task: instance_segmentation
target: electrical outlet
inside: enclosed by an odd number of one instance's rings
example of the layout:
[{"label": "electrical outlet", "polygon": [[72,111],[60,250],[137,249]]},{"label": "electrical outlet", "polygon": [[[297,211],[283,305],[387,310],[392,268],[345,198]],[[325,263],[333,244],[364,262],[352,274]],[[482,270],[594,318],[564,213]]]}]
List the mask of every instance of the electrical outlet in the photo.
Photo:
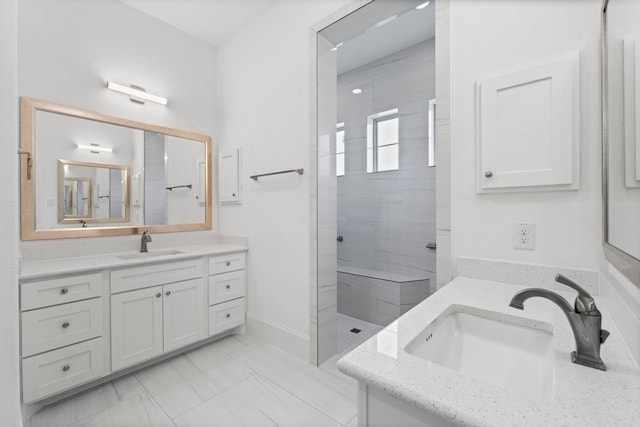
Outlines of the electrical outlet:
[{"label": "electrical outlet", "polygon": [[513,223],[513,245],[514,249],[535,250],[535,223]]}]

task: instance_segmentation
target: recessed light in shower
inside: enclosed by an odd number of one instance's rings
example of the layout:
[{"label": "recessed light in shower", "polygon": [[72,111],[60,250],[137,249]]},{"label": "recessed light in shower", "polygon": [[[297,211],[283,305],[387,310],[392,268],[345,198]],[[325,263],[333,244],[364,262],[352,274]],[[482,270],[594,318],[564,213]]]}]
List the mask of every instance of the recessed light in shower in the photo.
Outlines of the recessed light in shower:
[{"label": "recessed light in shower", "polygon": [[416,5],[416,9],[418,9],[418,10],[426,8],[430,3],[430,1],[426,1],[428,2],[425,2],[417,6]]},{"label": "recessed light in shower", "polygon": [[356,88],[352,90],[352,93],[355,94],[360,94],[362,93],[362,89]]}]

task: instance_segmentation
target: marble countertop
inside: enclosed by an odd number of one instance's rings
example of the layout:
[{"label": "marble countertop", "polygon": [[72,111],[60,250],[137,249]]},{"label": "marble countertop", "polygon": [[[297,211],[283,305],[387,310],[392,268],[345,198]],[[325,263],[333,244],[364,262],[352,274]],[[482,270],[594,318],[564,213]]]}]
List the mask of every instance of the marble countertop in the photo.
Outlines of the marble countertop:
[{"label": "marble countertop", "polygon": [[[603,317],[603,327],[612,333],[601,349],[601,356],[608,370],[601,371],[572,363],[569,355],[576,348],[573,335],[564,313],[554,304],[542,298],[529,299],[523,311],[508,306],[513,294],[526,287],[515,285],[460,277],[454,280],[337,362],[340,371],[407,403],[459,425],[488,426],[636,426],[640,425],[640,373],[603,303],[595,298]],[[430,323],[452,304],[472,306],[502,314],[550,323],[553,327],[554,339],[554,394],[551,400],[531,400],[492,384],[465,375],[406,353],[404,347]],[[557,292],[573,304],[576,292]]]},{"label": "marble countertop", "polygon": [[179,246],[167,248],[156,248],[148,250],[152,256],[154,252],[162,252],[168,250],[180,251],[182,253],[127,259],[123,259],[119,256],[136,255],[137,251],[85,256],[80,256],[69,258],[56,258],[41,260],[22,261],[20,265],[19,280],[23,281],[43,278],[58,275],[72,274],[107,269],[112,269],[182,260],[204,256],[225,254],[246,251],[249,247],[237,245],[218,243],[203,244]]}]

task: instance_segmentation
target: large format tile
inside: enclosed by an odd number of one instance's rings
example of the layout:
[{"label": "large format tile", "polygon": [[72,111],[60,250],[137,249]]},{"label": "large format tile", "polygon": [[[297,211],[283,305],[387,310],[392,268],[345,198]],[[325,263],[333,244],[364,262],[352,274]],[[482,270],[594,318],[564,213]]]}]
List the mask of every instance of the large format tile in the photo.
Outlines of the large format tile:
[{"label": "large format tile", "polygon": [[129,376],[107,383],[44,407],[24,422],[25,427],[64,427],[91,416],[111,407],[128,398],[144,393],[144,389],[135,377]]},{"label": "large format tile", "polygon": [[312,366],[270,345],[257,345],[251,350],[237,354],[237,360],[246,365],[258,374],[272,381],[290,393],[306,402],[343,425],[349,422],[356,412],[356,388],[353,382],[342,375],[339,376]]},{"label": "large format tile", "polygon": [[210,383],[216,394],[229,388],[249,377],[253,372],[245,366],[237,362],[214,343],[214,344],[197,349],[185,354],[187,358],[202,374]]},{"label": "large format tile", "polygon": [[336,422],[306,403],[289,393],[270,381],[259,376],[252,376],[232,388],[205,402],[174,420],[177,427],[235,426],[339,426]]},{"label": "large format tile", "polygon": [[221,391],[207,379],[204,374],[184,356],[180,356],[139,372],[135,374],[145,388],[171,418],[175,417],[212,397]]},{"label": "large format tile", "polygon": [[95,415],[79,421],[69,427],[176,427],[166,414],[150,396],[146,393],[142,393],[125,400]]}]

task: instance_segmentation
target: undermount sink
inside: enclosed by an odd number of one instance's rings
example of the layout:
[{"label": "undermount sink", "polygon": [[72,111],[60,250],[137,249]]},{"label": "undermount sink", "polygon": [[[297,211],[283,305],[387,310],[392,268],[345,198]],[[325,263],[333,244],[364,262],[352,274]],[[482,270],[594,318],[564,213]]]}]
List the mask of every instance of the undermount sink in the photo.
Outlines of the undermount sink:
[{"label": "undermount sink", "polygon": [[136,253],[116,256],[121,259],[134,259],[154,257],[181,254],[185,252],[178,250],[162,250],[158,251],[138,253]]},{"label": "undermount sink", "polygon": [[453,305],[448,308],[405,346],[404,352],[470,376],[499,386],[507,390],[535,400],[550,400],[553,395],[553,332],[522,324],[522,318],[460,305]]}]

